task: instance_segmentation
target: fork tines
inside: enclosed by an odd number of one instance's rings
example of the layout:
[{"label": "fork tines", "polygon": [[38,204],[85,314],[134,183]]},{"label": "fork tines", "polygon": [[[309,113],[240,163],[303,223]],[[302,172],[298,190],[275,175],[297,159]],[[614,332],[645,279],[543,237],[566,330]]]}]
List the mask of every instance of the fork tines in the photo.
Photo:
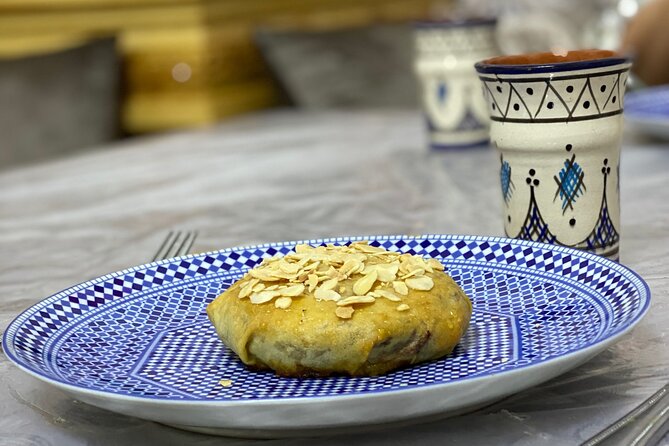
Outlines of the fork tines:
[{"label": "fork tines", "polygon": [[154,256],[152,261],[185,255],[190,251],[197,236],[197,231],[170,231]]}]

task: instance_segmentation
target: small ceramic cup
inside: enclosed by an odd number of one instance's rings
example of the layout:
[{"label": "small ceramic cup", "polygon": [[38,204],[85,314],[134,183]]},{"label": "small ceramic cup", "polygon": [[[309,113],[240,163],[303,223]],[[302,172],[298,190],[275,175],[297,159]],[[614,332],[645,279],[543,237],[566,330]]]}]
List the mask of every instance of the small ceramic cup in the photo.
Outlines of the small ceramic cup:
[{"label": "small ceramic cup", "polygon": [[630,61],[612,51],[596,50],[581,50],[562,54],[544,53],[491,58],[476,64],[491,119],[490,141],[499,151],[501,194],[506,236],[578,248],[611,258],[618,259],[620,234],[619,177],[623,100]]},{"label": "small ceramic cup", "polygon": [[415,49],[415,60],[414,69],[420,84],[422,102],[428,129],[430,143],[433,148],[461,147],[483,145],[488,142],[488,114],[473,64],[478,60],[498,54],[495,36],[496,20],[470,20],[466,21],[445,21],[421,22],[417,24],[414,31]]}]

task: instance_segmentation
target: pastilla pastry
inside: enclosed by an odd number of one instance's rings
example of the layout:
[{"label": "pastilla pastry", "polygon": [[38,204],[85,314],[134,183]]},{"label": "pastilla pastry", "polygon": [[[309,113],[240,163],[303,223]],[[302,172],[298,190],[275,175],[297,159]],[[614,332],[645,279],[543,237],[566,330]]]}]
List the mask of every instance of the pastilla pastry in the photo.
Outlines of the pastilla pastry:
[{"label": "pastilla pastry", "polygon": [[271,369],[283,376],[378,375],[400,367],[441,357],[451,352],[468,327],[472,306],[464,292],[443,270],[443,265],[438,260],[391,252],[359,241],[348,246],[321,246],[297,245],[294,253],[265,260],[207,306],[208,315],[222,341],[237,354],[246,365],[260,369]]}]

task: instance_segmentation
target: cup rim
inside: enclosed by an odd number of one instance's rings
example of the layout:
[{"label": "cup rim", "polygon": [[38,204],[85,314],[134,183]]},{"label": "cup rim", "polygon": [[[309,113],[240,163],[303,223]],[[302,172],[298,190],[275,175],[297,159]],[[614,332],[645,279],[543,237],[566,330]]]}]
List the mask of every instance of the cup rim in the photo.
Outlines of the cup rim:
[{"label": "cup rim", "polygon": [[[573,71],[584,69],[599,68],[629,63],[631,58],[614,51],[594,49],[568,51],[564,56],[551,52],[543,52],[493,57],[476,63],[475,68],[479,74],[523,74],[546,73]],[[534,63],[524,63],[521,61],[533,60],[539,61],[543,59],[547,61]],[[520,61],[514,64],[514,60]]]},{"label": "cup rim", "polygon": [[431,28],[440,29],[446,28],[446,29],[463,27],[486,26],[494,26],[497,22],[497,18],[481,17],[477,17],[475,18],[453,19],[427,19],[414,21],[414,27],[417,29],[427,29]]}]

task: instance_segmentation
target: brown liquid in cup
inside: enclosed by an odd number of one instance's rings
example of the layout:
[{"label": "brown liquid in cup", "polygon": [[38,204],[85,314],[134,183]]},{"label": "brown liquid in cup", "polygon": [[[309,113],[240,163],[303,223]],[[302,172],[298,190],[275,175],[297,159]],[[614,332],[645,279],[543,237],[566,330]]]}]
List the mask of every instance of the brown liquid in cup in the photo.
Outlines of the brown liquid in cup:
[{"label": "brown liquid in cup", "polygon": [[623,57],[615,51],[605,50],[591,49],[589,50],[581,50],[569,51],[565,54],[559,54],[550,52],[534,53],[519,55],[501,56],[488,59],[482,62],[485,64],[494,65],[549,65],[558,63],[562,63],[583,61],[603,59],[617,57]]}]

